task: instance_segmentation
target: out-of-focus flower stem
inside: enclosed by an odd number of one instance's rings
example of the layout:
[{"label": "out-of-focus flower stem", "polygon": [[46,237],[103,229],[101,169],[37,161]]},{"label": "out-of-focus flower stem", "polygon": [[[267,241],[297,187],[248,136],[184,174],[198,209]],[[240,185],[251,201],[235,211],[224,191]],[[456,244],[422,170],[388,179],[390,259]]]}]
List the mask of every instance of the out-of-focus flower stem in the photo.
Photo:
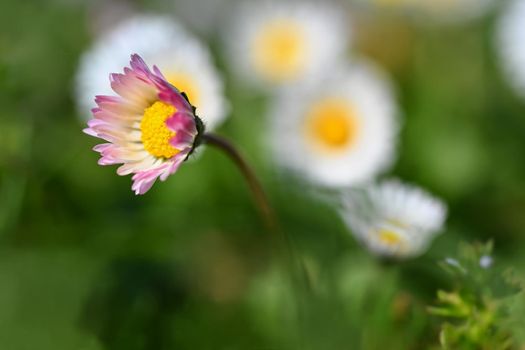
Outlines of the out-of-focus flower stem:
[{"label": "out-of-focus flower stem", "polygon": [[208,133],[203,136],[202,142],[217,147],[226,153],[234,162],[236,164],[246,180],[252,192],[259,211],[268,229],[273,232],[277,229],[277,222],[275,214],[269,203],[268,197],[264,191],[260,182],[252,168],[249,165],[245,159],[233,144],[224,138],[214,134]]},{"label": "out-of-focus flower stem", "polygon": [[[234,162],[239,168],[248,183],[253,194],[260,213],[263,218],[268,229],[272,235],[272,240],[276,246],[275,248],[283,254],[282,258],[287,262],[296,287],[304,287],[306,291],[311,292],[311,287],[307,272],[300,258],[295,254],[291,239],[285,232],[280,229],[275,213],[270,204],[267,196],[258,178],[253,170],[239,151],[231,142],[215,134],[207,133],[202,136],[202,143],[216,147],[225,152]],[[306,302],[302,293],[297,291],[299,314],[302,323],[304,323],[304,306]]]}]

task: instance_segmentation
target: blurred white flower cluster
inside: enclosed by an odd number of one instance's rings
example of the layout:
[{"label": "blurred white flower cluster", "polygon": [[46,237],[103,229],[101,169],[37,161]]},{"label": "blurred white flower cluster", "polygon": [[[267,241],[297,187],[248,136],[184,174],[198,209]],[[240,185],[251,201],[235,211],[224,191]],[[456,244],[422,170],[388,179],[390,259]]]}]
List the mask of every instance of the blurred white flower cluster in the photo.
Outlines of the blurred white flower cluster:
[{"label": "blurred white flower cluster", "polygon": [[350,230],[364,246],[377,255],[393,258],[407,258],[423,253],[435,235],[441,230],[446,214],[445,204],[419,189],[393,181],[377,183],[377,177],[389,170],[396,158],[396,146],[401,123],[393,85],[388,76],[380,67],[354,54],[352,50],[350,18],[345,16],[345,9],[329,2],[318,3],[298,2],[291,3],[263,2],[244,6],[235,16],[227,36],[231,66],[245,81],[274,94],[269,120],[271,127],[268,142],[279,165],[312,185],[330,189],[330,200],[335,206],[341,201],[340,213]]},{"label": "blurred white flower cluster", "polygon": [[[329,1],[295,1],[287,2],[266,0],[261,2],[239,3],[228,12],[227,23],[220,28],[220,44],[232,75],[247,89],[270,96],[268,143],[277,164],[287,173],[309,186],[324,189],[330,193],[330,201],[339,211],[350,232],[374,254],[391,258],[404,258],[416,256],[424,252],[445,221],[446,207],[442,202],[420,189],[391,180],[379,181],[378,177],[386,173],[394,163],[401,123],[395,89],[386,72],[377,65],[353,53],[351,20],[347,16],[347,9]],[[209,130],[219,126],[228,113],[229,105],[224,95],[223,81],[213,62],[209,49],[173,18],[149,15],[129,17],[101,35],[81,60],[77,81],[77,97],[80,113],[87,117],[93,95],[107,92],[107,75],[125,65],[130,53],[137,53],[160,68],[170,83],[186,94]]]}]

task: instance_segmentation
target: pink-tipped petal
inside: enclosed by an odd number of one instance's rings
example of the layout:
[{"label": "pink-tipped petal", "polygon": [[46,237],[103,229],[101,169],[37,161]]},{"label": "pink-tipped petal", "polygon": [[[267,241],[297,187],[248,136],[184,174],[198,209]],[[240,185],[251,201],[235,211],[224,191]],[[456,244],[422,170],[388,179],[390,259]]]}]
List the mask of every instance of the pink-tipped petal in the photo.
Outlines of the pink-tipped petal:
[{"label": "pink-tipped petal", "polygon": [[102,152],[107,149],[113,146],[113,144],[111,143],[107,143],[103,144],[100,144],[93,147],[93,150],[96,152]]},{"label": "pink-tipped petal", "polygon": [[162,78],[162,79],[167,81],[167,80],[159,69],[156,65],[153,65],[153,71],[158,77]]},{"label": "pink-tipped petal", "polygon": [[132,190],[134,190],[136,195],[142,195],[146,193],[152,186],[155,182],[158,177],[165,171],[167,166],[165,165],[158,168],[145,171],[139,172],[134,175],[132,179],[133,181]]},{"label": "pink-tipped petal", "polygon": [[174,161],[166,171],[160,176],[160,180],[165,182],[168,177],[176,172],[180,166],[186,159],[190,150],[191,149],[187,149],[182,151],[175,156],[176,159]]},{"label": "pink-tipped petal", "polygon": [[181,95],[173,89],[174,88],[170,86],[165,88],[162,92],[160,92],[158,96],[160,100],[176,107],[177,110],[183,112],[193,114],[192,108],[186,99]]},{"label": "pink-tipped petal", "polygon": [[126,100],[120,97],[106,96],[97,96],[95,100],[96,103],[100,109],[105,110],[121,115],[131,115],[142,114],[145,107],[133,101]]},{"label": "pink-tipped petal", "polygon": [[156,180],[157,179],[154,179],[150,180],[142,180],[134,182],[132,186],[132,190],[134,191],[136,195],[143,195],[149,191],[152,187]]},{"label": "pink-tipped petal", "polygon": [[178,132],[182,130],[192,134],[196,134],[195,118],[191,115],[184,113],[177,112],[171,117],[166,120],[166,124],[169,129],[175,132]]},{"label": "pink-tipped petal", "polygon": [[194,137],[192,134],[187,133],[183,131],[178,131],[175,136],[171,138],[169,142],[171,146],[179,150],[184,149],[191,147],[192,143],[193,143]]},{"label": "pink-tipped petal", "polygon": [[137,54],[132,54],[131,57],[130,65],[133,71],[141,73],[145,73],[149,72],[149,68],[148,67],[142,58]]},{"label": "pink-tipped petal", "polygon": [[82,131],[86,134],[90,136],[97,137],[98,137],[98,135],[95,131],[90,128],[84,128]]}]

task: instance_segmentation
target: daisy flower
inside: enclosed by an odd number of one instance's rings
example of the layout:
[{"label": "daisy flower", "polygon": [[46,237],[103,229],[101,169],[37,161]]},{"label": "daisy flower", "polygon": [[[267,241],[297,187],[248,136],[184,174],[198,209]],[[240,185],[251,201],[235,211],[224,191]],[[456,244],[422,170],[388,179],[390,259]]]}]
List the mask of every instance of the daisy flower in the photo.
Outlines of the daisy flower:
[{"label": "daisy flower", "polygon": [[194,113],[195,109],[188,101],[186,96],[168,82],[155,65],[152,73],[139,55],[131,56],[130,68],[124,68],[124,74],[110,74],[111,89],[120,96],[97,96],[95,100],[97,107],[92,110],[93,117],[84,132],[109,142],[95,146],[94,150],[101,154],[99,165],[123,164],[118,168],[117,173],[122,176],[133,174],[133,183],[132,188],[136,194],[145,194],[159,177],[163,182],[180,167],[198,144],[204,128],[200,120]]},{"label": "daisy flower", "polygon": [[394,160],[396,137],[398,132],[397,107],[388,78],[371,64],[361,62],[339,68],[331,67],[331,74],[314,84],[298,86],[288,89],[278,96],[272,112],[272,137],[270,141],[277,159],[284,167],[304,176],[310,181],[326,186],[337,187],[355,185],[372,179],[380,172],[388,168]]},{"label": "daisy flower", "polygon": [[525,98],[525,24],[525,0],[513,0],[504,11],[499,21],[496,39],[496,43],[502,68],[509,81],[518,93]]},{"label": "daisy flower", "polygon": [[82,58],[77,76],[76,96],[80,112],[87,116],[92,104],[92,95],[112,93],[107,83],[107,72],[119,71],[128,61],[130,52],[135,52],[149,62],[155,62],[169,82],[187,95],[192,103],[197,109],[208,129],[213,129],[223,121],[228,111],[228,106],[224,99],[223,88],[223,83],[212,63],[212,58],[207,48],[172,19],[166,17],[149,15],[131,18],[116,26],[113,30],[102,36]]},{"label": "daisy flower", "polygon": [[406,258],[416,256],[423,253],[436,235],[442,229],[446,216],[446,207],[443,202],[427,193],[421,189],[395,180],[389,180],[376,185],[369,185],[361,190],[350,190],[342,195],[342,204],[341,215],[347,225],[356,238],[372,252],[377,255],[392,258]]},{"label": "daisy flower", "polygon": [[235,20],[226,36],[231,65],[242,77],[256,85],[271,87],[295,82],[315,76],[329,67],[340,57],[347,47],[348,33],[346,26],[347,21],[341,10],[327,2],[314,3],[310,2],[283,2],[275,1],[252,2],[240,7],[239,12],[233,16]]},{"label": "daisy flower", "polygon": [[229,19],[233,8],[239,5],[243,0],[171,0],[166,3],[171,11],[176,11],[178,17],[184,20],[184,23],[188,24],[188,27],[207,36],[213,35],[220,27],[222,23]]}]

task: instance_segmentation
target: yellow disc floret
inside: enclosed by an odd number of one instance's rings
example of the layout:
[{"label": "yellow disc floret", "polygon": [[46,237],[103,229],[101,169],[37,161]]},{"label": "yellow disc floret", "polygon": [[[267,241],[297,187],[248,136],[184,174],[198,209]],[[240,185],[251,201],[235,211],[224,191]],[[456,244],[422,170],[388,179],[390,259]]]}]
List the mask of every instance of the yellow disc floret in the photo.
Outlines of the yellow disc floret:
[{"label": "yellow disc floret", "polygon": [[175,113],[176,109],[172,106],[158,100],[149,107],[145,109],[143,117],[140,125],[141,133],[142,131],[141,139],[145,149],[147,151],[152,155],[159,158],[171,158],[180,151],[173,147],[169,143],[170,139],[174,137],[175,133],[167,128],[166,124],[166,120]]},{"label": "yellow disc floret", "polygon": [[385,229],[381,229],[378,233],[378,237],[380,241],[384,244],[388,246],[396,246],[400,245],[403,241],[402,237],[397,233],[391,230]]},{"label": "yellow disc floret", "polygon": [[281,82],[295,78],[303,72],[306,62],[306,36],[300,24],[287,20],[275,20],[262,27],[254,40],[252,50],[252,59],[257,70],[268,79],[274,82]]},{"label": "yellow disc floret", "polygon": [[325,99],[315,104],[311,109],[308,114],[306,127],[310,140],[324,149],[330,151],[337,151],[343,150],[357,139],[358,123],[353,107],[345,101],[341,99]]}]

